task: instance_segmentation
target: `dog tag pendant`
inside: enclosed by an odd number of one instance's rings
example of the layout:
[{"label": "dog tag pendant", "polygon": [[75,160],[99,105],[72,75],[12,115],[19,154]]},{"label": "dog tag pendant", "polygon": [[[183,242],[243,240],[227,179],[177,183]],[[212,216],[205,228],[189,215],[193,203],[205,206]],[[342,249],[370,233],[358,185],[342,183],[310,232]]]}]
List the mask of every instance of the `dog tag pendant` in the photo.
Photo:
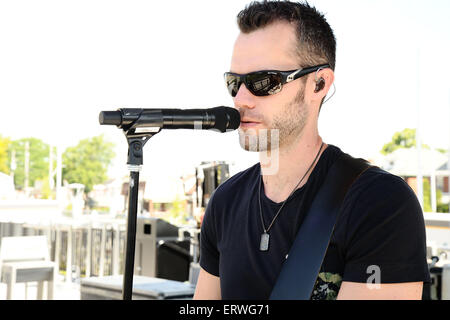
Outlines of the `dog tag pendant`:
[{"label": "dog tag pendant", "polygon": [[260,247],[260,251],[267,251],[269,247],[269,234],[265,232],[261,235]]}]

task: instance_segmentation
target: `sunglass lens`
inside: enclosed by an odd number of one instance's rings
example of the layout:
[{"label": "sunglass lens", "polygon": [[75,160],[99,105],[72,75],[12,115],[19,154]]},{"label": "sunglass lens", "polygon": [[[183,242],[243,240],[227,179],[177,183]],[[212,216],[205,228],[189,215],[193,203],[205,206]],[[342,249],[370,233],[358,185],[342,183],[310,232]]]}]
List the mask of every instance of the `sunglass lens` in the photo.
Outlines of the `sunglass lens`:
[{"label": "sunglass lens", "polygon": [[282,80],[281,75],[276,73],[260,72],[257,72],[247,75],[247,80],[248,88],[254,95],[259,96],[265,96],[275,94],[281,91],[282,85]]},{"label": "sunglass lens", "polygon": [[226,85],[229,92],[232,97],[234,97],[236,96],[240,86],[242,82],[241,81],[239,76],[228,73],[226,73],[225,76]]}]

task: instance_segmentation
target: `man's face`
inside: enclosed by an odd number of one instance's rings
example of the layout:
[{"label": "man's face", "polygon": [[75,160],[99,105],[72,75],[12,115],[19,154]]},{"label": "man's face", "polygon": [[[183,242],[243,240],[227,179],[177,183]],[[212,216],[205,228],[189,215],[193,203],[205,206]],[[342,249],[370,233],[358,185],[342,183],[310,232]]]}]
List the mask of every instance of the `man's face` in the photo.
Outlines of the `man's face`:
[{"label": "man's face", "polygon": [[[302,80],[298,79],[292,82],[285,84],[280,92],[276,94],[262,97],[255,96],[242,84],[237,94],[233,99],[235,107],[241,113],[241,124],[239,130],[240,143],[243,149],[253,151],[264,151],[279,147],[288,147],[300,137],[308,117],[308,108],[304,101],[304,85]],[[240,33],[234,47],[230,71],[234,73],[243,74],[255,71],[266,70],[278,70],[283,71],[299,69],[300,65],[295,50],[296,41],[294,27],[286,23],[274,23],[262,29],[246,34]],[[278,137],[278,143],[271,142],[271,137]],[[262,138],[264,142],[267,138],[267,143],[260,143]]]}]

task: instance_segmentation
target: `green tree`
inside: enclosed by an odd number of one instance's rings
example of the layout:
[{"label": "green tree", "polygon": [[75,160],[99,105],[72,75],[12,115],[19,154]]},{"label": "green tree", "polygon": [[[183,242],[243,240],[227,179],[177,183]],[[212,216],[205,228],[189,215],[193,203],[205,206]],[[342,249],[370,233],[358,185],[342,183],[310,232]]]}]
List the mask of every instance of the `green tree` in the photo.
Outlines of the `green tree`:
[{"label": "green tree", "polygon": [[85,185],[85,193],[90,192],[95,184],[99,184],[105,182],[107,179],[107,169],[115,155],[113,149],[115,144],[105,141],[103,134],[89,139],[85,139],[80,141],[77,146],[67,148],[63,155],[63,179],[70,183],[80,183]]},{"label": "green tree", "polygon": [[424,212],[431,212],[431,188],[428,179],[424,178],[423,179],[423,208]]},{"label": "green tree", "polygon": [[0,172],[4,173],[9,174],[8,157],[8,149],[11,142],[9,138],[5,138],[0,135]]},{"label": "green tree", "polygon": [[8,156],[8,166],[10,166],[11,158],[11,153],[15,151],[16,168],[14,172],[14,182],[17,189],[23,189],[25,185],[25,163],[26,143],[28,142],[29,161],[28,180],[28,186],[31,188],[36,180],[41,180],[48,179],[49,157],[49,145],[45,143],[41,140],[36,138],[22,138],[24,139],[15,140],[9,145]]},{"label": "green tree", "polygon": [[[400,132],[396,132],[393,136],[391,141],[383,146],[381,153],[385,155],[394,151],[400,148],[411,148],[416,146],[416,129],[407,128]],[[428,145],[422,144],[422,147],[430,149]]]}]

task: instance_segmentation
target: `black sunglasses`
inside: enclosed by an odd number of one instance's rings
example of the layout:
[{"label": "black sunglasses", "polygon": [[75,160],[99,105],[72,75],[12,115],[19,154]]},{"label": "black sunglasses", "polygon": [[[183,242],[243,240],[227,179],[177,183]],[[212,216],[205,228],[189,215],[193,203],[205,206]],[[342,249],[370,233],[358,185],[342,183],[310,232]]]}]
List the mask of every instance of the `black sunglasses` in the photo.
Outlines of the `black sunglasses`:
[{"label": "black sunglasses", "polygon": [[286,71],[268,70],[252,72],[247,74],[237,74],[229,72],[225,72],[224,75],[227,87],[229,92],[232,97],[236,96],[242,83],[244,83],[249,91],[256,96],[266,96],[275,94],[281,91],[283,85],[315,71],[330,67],[328,63],[320,65],[294,70]]}]

